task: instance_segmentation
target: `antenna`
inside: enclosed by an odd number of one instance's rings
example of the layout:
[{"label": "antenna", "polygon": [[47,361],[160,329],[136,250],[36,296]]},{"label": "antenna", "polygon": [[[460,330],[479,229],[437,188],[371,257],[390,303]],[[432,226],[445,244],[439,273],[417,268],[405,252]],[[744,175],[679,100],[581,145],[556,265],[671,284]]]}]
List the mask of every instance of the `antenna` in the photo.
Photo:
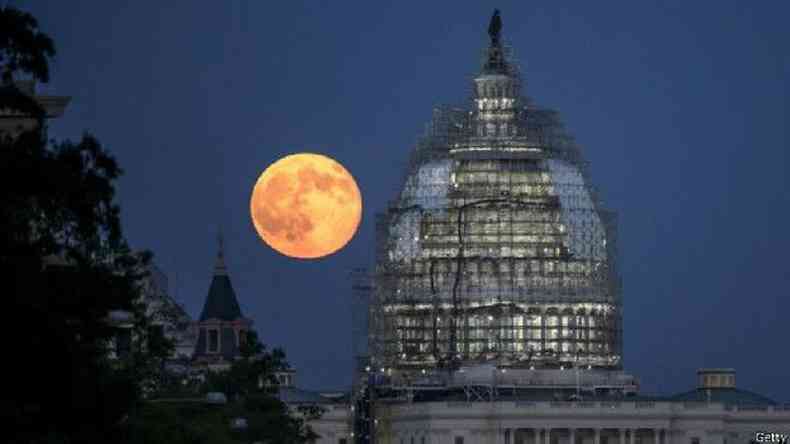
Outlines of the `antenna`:
[{"label": "antenna", "polygon": [[218,240],[219,256],[224,256],[224,241],[222,228],[221,224],[218,229],[218,233],[217,240]]}]

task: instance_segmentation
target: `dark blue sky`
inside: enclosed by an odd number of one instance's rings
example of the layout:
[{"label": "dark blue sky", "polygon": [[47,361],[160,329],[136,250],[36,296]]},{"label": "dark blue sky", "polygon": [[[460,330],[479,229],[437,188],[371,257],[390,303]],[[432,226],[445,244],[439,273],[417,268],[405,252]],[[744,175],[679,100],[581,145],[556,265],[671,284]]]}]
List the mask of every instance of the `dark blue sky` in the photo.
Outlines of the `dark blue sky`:
[{"label": "dark blue sky", "polygon": [[[640,377],[646,392],[686,390],[695,384],[695,368],[707,366],[736,367],[739,385],[788,402],[790,283],[790,198],[788,193],[790,78],[789,2],[562,2],[394,2],[389,7],[380,2],[74,2],[10,2],[33,12],[56,42],[58,54],[49,91],[74,97],[65,117],[52,125],[52,136],[77,138],[85,129],[93,133],[116,155],[126,172],[118,187],[126,234],[133,246],[153,250],[177,297],[196,316],[210,283],[218,225],[225,230],[228,266],[241,304],[266,343],[285,347],[304,387],[337,389],[351,382],[349,269],[373,261],[373,217],[396,192],[404,164],[435,103],[460,102],[468,97],[493,6],[502,9],[505,39],[515,47],[527,85],[526,92],[539,103],[560,110],[569,129],[585,147],[594,180],[609,207],[618,212],[625,304],[625,367]],[[260,243],[249,220],[248,199],[259,172],[280,156],[297,151],[321,152],[338,159],[356,176],[366,204],[360,232],[344,251],[320,261],[298,262],[278,255]]]}]

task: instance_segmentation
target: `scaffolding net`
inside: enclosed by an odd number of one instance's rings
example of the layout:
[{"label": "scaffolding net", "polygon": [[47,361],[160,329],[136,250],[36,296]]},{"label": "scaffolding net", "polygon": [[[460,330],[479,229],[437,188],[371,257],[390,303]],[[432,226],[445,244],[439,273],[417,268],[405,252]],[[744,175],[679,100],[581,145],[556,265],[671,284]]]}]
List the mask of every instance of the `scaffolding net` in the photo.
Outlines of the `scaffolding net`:
[{"label": "scaffolding net", "polygon": [[432,121],[413,152],[399,194],[376,219],[376,260],[368,312],[368,351],[372,366],[393,371],[420,371],[494,362],[503,367],[557,368],[573,365],[621,369],[622,339],[621,283],[616,267],[616,215],[605,209],[590,182],[582,151],[562,125],[557,112],[537,106],[521,93],[520,75],[509,59],[510,50],[497,41],[484,51],[482,72],[475,78],[471,106],[444,106],[434,109]]}]

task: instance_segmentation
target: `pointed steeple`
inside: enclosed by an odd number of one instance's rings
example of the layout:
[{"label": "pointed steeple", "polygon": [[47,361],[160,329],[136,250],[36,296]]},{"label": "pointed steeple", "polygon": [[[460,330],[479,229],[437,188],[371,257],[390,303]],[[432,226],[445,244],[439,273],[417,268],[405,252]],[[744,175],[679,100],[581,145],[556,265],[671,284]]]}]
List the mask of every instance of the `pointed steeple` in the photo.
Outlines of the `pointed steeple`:
[{"label": "pointed steeple", "polygon": [[221,232],[218,236],[218,252],[214,269],[214,273],[207,297],[202,311],[200,317],[200,321],[208,319],[218,319],[226,321],[232,321],[243,317],[242,313],[229,277],[227,271],[224,259],[224,242]]},{"label": "pointed steeple", "polygon": [[224,259],[224,241],[221,229],[218,234],[218,252],[215,264],[214,275],[227,275],[227,271]]}]

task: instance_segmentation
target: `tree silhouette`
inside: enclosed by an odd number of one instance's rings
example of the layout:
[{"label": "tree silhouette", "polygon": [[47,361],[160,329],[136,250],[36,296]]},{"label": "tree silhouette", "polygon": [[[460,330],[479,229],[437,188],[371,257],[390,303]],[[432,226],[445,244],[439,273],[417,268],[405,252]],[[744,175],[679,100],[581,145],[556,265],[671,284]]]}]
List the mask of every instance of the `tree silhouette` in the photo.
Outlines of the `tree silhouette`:
[{"label": "tree silhouette", "polygon": [[120,210],[115,201],[115,182],[122,173],[114,159],[95,138],[87,134],[77,142],[48,142],[41,110],[33,98],[21,93],[12,82],[19,76],[28,76],[40,81],[49,80],[48,59],[55,54],[52,40],[38,30],[36,20],[29,14],[7,7],[0,10],[0,69],[3,79],[0,107],[40,121],[33,129],[19,134],[0,134],[0,270],[2,274],[4,311],[10,319],[0,324],[7,342],[4,353],[14,363],[5,367],[11,372],[4,394],[3,413],[14,428],[6,434],[14,442],[105,442],[116,433],[120,424],[139,398],[139,388],[133,367],[120,367],[108,359],[107,350],[116,330],[107,319],[113,310],[133,311],[147,256],[132,254],[121,232]]},{"label": "tree silhouette", "polygon": [[49,59],[55,55],[55,47],[51,38],[39,30],[37,20],[31,15],[15,8],[6,6],[0,9],[0,65],[2,65],[2,79],[4,83],[8,83],[14,74],[20,71],[30,75],[35,79],[44,82],[49,82]]}]

